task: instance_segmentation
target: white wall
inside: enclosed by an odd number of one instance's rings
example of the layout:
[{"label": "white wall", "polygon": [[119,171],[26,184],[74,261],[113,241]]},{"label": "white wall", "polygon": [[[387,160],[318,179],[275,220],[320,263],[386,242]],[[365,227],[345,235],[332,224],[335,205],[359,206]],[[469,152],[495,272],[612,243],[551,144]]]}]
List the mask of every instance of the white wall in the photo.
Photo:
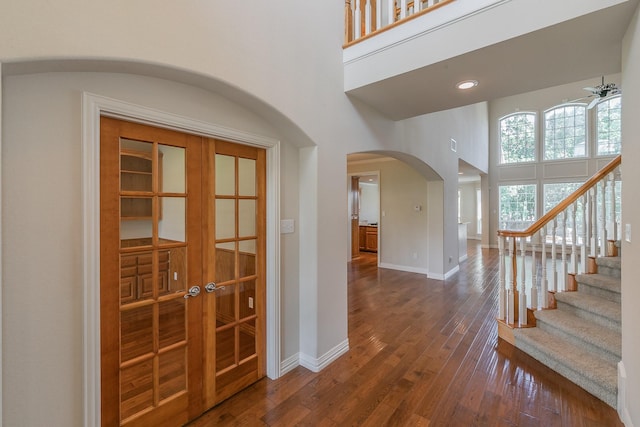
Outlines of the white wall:
[{"label": "white wall", "polygon": [[640,169],[636,165],[636,158],[640,160],[640,122],[637,115],[640,110],[640,39],[640,8],[638,8],[623,41],[622,87],[624,88],[622,117],[623,127],[623,153],[622,177],[623,181],[622,202],[622,224],[631,224],[633,234],[630,242],[623,242],[622,247],[622,360],[626,375],[626,395],[622,394],[622,407],[618,407],[622,419],[628,427],[640,425],[640,353],[640,342],[637,325],[640,324],[640,312],[636,306],[640,300],[640,287],[637,279],[640,274],[640,266],[638,262],[640,255],[639,235],[640,229],[640,203],[635,186],[640,180]]},{"label": "white wall", "polygon": [[[403,151],[411,154],[425,162],[442,178],[444,186],[442,190],[443,198],[443,246],[442,265],[433,267],[446,275],[457,268],[458,252],[457,197],[458,181],[458,164],[459,158],[482,172],[488,171],[488,103],[479,103],[468,106],[417,117],[400,122],[404,133],[400,146]],[[451,151],[451,138],[457,142],[457,152]]]},{"label": "white wall", "polygon": [[467,236],[474,239],[479,238],[477,231],[477,199],[476,190],[480,188],[480,182],[460,183],[459,185],[459,189],[461,197],[460,206],[460,222],[467,223]]}]

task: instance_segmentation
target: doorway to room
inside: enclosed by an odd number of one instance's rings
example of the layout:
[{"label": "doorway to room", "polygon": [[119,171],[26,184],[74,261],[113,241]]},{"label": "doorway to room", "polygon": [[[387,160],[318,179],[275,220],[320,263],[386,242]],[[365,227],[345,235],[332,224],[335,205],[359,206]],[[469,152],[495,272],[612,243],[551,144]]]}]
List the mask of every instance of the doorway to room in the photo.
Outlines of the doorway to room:
[{"label": "doorway to room", "polygon": [[380,188],[379,184],[380,176],[379,171],[373,171],[354,174],[349,174],[349,202],[351,253],[351,259],[366,255],[375,255],[377,260],[380,249],[380,218],[381,214],[380,207]]}]

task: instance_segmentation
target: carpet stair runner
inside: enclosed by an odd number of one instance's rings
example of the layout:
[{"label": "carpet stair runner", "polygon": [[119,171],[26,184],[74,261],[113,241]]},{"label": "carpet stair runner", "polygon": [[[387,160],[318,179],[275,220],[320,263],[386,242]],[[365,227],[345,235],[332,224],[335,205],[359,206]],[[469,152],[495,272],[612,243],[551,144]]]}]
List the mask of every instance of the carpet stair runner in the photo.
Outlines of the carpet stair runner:
[{"label": "carpet stair runner", "polygon": [[596,259],[598,274],[577,275],[578,292],[556,292],[557,309],[535,311],[536,327],[514,329],[515,346],[539,361],[615,408],[617,403],[617,364],[621,359],[621,340],[620,257],[604,257]]}]

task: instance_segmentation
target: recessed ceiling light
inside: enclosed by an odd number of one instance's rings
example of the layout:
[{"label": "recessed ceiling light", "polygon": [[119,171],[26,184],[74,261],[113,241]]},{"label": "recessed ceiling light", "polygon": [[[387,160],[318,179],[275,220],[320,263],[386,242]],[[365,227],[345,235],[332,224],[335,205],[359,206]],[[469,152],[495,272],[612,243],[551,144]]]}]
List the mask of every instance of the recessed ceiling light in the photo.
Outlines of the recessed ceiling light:
[{"label": "recessed ceiling light", "polygon": [[463,81],[456,84],[456,87],[459,89],[464,90],[472,88],[478,85],[478,81],[474,80],[465,80],[467,81]]}]

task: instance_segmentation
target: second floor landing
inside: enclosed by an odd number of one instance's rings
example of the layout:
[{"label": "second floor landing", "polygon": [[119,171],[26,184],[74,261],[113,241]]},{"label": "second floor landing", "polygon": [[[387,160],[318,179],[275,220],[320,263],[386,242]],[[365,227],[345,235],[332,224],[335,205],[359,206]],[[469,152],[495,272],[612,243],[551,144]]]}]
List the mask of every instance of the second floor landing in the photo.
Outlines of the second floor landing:
[{"label": "second floor landing", "polygon": [[[364,25],[371,15],[364,12],[373,3],[380,10],[407,3],[406,0],[351,0],[346,13],[355,13],[359,2],[363,5],[358,10],[362,26],[357,25],[362,34],[374,27],[375,32],[345,44],[343,52],[345,93],[374,107],[392,120],[397,120],[568,83],[621,72],[622,39],[639,0],[450,0],[430,11],[400,19],[388,28]],[[473,79],[479,84],[468,91],[458,90],[456,83]]]}]

